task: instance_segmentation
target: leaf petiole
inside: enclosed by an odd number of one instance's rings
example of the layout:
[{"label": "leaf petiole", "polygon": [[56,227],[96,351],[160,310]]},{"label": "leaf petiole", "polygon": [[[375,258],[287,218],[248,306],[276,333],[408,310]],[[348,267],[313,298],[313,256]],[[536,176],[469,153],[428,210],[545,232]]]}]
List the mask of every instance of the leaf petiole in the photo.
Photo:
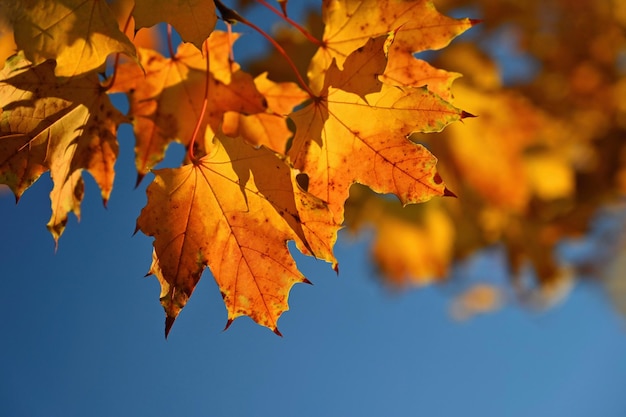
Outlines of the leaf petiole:
[{"label": "leaf petiole", "polygon": [[210,80],[210,70],[209,66],[210,62],[208,47],[208,39],[204,41],[203,45],[206,67],[205,90],[202,107],[188,147],[188,156],[190,160],[193,164],[197,164],[197,160],[194,153],[195,143],[202,125],[203,120],[205,115],[208,103]]},{"label": "leaf petiole", "polygon": [[279,16],[293,27],[305,36],[308,40],[314,44],[319,46],[323,46],[323,43],[312,35],[310,32],[298,23],[287,16],[286,10],[280,11],[265,0],[255,0],[260,4]]},{"label": "leaf petiole", "polygon": [[[118,67],[121,53],[117,52],[115,56],[113,67],[113,72],[109,80],[107,85],[102,87],[104,91],[108,91],[112,87],[115,82]],[[126,34],[130,24],[133,15],[134,5],[130,11],[123,28],[123,33]]]},{"label": "leaf petiole", "polygon": [[308,94],[313,99],[318,98],[309,87],[302,77],[295,64],[281,45],[277,42],[267,33],[259,27],[245,18],[235,11],[227,7],[219,0],[214,0],[215,3],[222,16],[222,19],[230,23],[239,22],[253,29],[271,43],[284,58],[294,73],[299,84]]},{"label": "leaf petiole", "polygon": [[167,23],[167,37],[168,51],[171,59],[175,60],[175,54],[173,46],[172,37],[172,28],[171,24]]}]

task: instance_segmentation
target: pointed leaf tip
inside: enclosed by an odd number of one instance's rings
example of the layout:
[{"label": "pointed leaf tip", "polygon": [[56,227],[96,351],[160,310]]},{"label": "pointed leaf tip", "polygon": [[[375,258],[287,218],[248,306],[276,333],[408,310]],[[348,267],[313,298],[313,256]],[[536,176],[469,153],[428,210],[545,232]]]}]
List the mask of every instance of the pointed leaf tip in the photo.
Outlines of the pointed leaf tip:
[{"label": "pointed leaf tip", "polygon": [[304,278],[302,282],[305,284],[313,285],[313,283],[309,280],[306,278]]},{"label": "pointed leaf tip", "polygon": [[230,327],[233,322],[233,319],[228,318],[227,322],[223,330],[224,331],[225,331]]},{"label": "pointed leaf tip", "polygon": [[461,119],[468,118],[472,118],[477,117],[477,116],[465,111],[462,111],[461,115]]},{"label": "pointed leaf tip", "polygon": [[483,19],[471,19],[470,17],[469,21],[472,26],[474,26],[482,23],[483,21]]},{"label": "pointed leaf tip", "polygon": [[170,331],[174,322],[176,318],[168,315],[167,317],[166,315],[165,326],[165,337],[167,340]]},{"label": "pointed leaf tip", "polygon": [[277,335],[281,337],[283,337],[283,336],[280,331],[279,331],[277,327],[273,329],[273,332]]},{"label": "pointed leaf tip", "polygon": [[447,188],[444,188],[444,192],[443,196],[450,197],[452,197],[457,198],[458,196],[453,192]]},{"label": "pointed leaf tip", "polygon": [[141,173],[138,172],[137,174],[135,186],[135,189],[138,188],[138,187],[145,176],[145,174]]}]

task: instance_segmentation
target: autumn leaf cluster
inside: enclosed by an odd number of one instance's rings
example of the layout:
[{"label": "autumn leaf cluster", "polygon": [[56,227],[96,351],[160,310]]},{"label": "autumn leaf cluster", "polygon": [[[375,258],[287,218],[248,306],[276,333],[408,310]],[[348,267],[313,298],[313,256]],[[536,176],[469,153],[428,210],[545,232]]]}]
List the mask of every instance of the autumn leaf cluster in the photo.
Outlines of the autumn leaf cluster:
[{"label": "autumn leaf cluster", "polygon": [[[150,273],[159,279],[167,333],[208,265],[221,291],[228,313],[227,325],[243,314],[278,333],[277,320],[288,307],[288,293],[295,283],[308,282],[297,267],[286,245],[293,240],[299,251],[338,267],[333,251],[351,186],[357,182],[378,193],[395,194],[404,205],[423,202],[437,196],[451,195],[436,167],[437,159],[423,146],[408,139],[410,135],[435,132],[470,115],[451,104],[450,84],[458,75],[439,70],[414,57],[415,52],[442,48],[476,22],[466,19],[452,19],[438,12],[430,1],[325,0],[322,4],[323,33],[317,38],[288,16],[287,1],[277,7],[265,1],[257,1],[304,35],[316,50],[302,75],[288,53],[251,21],[219,1],[200,0],[177,3],[167,1],[35,0],[3,3],[4,41],[14,40],[0,74],[0,182],[8,185],[18,199],[42,174],[49,172],[53,183],[49,229],[56,241],[62,236],[70,211],[79,216],[84,191],[83,170],[93,177],[106,204],[113,189],[119,124],[132,123],[135,137],[135,161],[139,183],[149,171],[155,175],[147,190],[148,202],[137,219],[137,229],[155,239]],[[243,70],[233,57],[233,43],[240,37],[229,27],[234,22],[260,32],[281,52],[282,65],[291,69],[297,82],[273,82],[264,71],[255,76]],[[160,22],[167,23],[169,47],[165,56],[135,35]],[[156,169],[170,143],[179,142],[188,149],[184,163],[178,168]],[[130,106],[125,115],[112,105],[109,95],[124,92]],[[171,33],[176,31],[184,41],[174,49]],[[218,18],[227,23],[227,31],[215,30]]]},{"label": "autumn leaf cluster", "polygon": [[[353,231],[373,226],[375,233],[372,255],[388,283],[395,287],[421,285],[450,277],[450,266],[485,248],[501,248],[510,274],[510,285],[488,285],[490,271],[484,271],[484,280],[457,300],[471,306],[466,309],[478,312],[501,306],[505,298],[519,304],[546,308],[561,300],[579,279],[603,284],[620,309],[625,312],[623,283],[626,233],[618,220],[610,232],[593,230],[600,216],[622,212],[626,174],[626,116],[624,103],[626,78],[623,56],[626,52],[626,8],[620,0],[567,2],[548,0],[516,2],[477,0],[443,0],[436,3],[442,11],[473,8],[483,23],[469,32],[466,39],[442,50],[433,61],[435,65],[464,74],[452,87],[455,104],[480,117],[463,124],[453,124],[436,137],[417,134],[412,138],[427,145],[439,159],[439,171],[459,199],[439,199],[402,211],[394,205],[362,189],[354,189],[348,208],[347,224]],[[563,259],[561,246],[565,241],[598,248],[594,255]],[[410,256],[406,247],[420,248]]]}]

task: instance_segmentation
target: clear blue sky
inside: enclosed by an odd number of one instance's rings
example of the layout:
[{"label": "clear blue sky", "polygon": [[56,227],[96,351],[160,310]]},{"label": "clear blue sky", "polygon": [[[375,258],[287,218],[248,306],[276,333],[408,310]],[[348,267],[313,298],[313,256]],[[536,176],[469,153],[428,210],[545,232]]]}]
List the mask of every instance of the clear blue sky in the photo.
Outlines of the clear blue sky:
[{"label": "clear blue sky", "polygon": [[11,194],[0,194],[0,265],[2,334],[0,352],[0,415],[10,417],[138,416],[299,417],[379,416],[584,417],[622,417],[626,415],[626,335],[623,322],[596,287],[578,286],[564,304],[540,315],[514,307],[464,323],[453,322],[447,314],[450,297],[438,286],[394,295],[380,287],[367,259],[368,242],[341,240],[336,251],[342,268],[339,278],[323,263],[301,257],[298,262],[314,286],[298,285],[291,291],[290,309],[279,322],[282,338],[242,317],[223,333],[227,315],[219,292],[208,270],[166,341],[163,336],[164,313],[158,301],[159,289],[155,278],[143,278],[150,265],[151,241],[140,233],[132,237],[136,217],[145,203],[146,180],[135,191],[131,133],[127,126],[122,130],[116,185],[107,209],[103,209],[95,183],[86,175],[87,190],[80,224],[72,218],[55,254],[53,241],[45,227],[50,213],[48,195],[51,185],[47,175],[28,191],[16,207]]},{"label": "clear blue sky", "polygon": [[[15,208],[11,195],[0,198],[1,237],[0,241],[2,341],[0,360],[0,406],[4,417],[138,416],[343,416],[396,416],[400,415],[510,417],[588,416],[619,417],[626,415],[626,401],[623,394],[626,378],[626,338],[622,318],[617,316],[599,292],[585,287],[576,289],[565,304],[541,315],[512,307],[465,323],[452,322],[447,313],[449,298],[436,287],[395,295],[382,290],[367,264],[367,241],[337,247],[343,273],[338,277],[324,265],[307,259],[301,264],[314,286],[296,285],[290,297],[291,308],[279,321],[283,339],[245,318],[236,320],[228,331],[222,332],[227,318],[219,292],[210,276],[205,275],[187,308],[183,311],[166,342],[163,336],[163,312],[158,301],[159,288],[155,278],[142,278],[150,264],[150,240],[142,235],[131,237],[135,217],[146,200],[142,190],[133,191],[134,174],[122,168],[108,210],[102,208],[93,181],[89,181],[82,222],[71,221],[56,255],[45,225],[48,214],[48,180],[40,181]],[[119,166],[132,166],[130,139],[124,141]]]}]

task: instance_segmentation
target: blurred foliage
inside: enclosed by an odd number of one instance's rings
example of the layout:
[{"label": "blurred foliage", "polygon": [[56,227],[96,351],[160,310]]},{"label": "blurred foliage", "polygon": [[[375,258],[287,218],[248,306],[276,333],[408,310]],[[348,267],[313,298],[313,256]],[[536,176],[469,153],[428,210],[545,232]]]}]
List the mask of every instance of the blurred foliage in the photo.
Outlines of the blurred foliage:
[{"label": "blurred foliage", "polygon": [[[558,256],[562,243],[588,241],[600,209],[618,207],[626,192],[626,5],[622,0],[582,0],[574,3],[562,0],[440,0],[434,3],[441,12],[479,18],[482,22],[443,50],[425,57],[436,67],[464,74],[452,84],[453,104],[480,117],[449,126],[438,135],[415,135],[410,139],[428,146],[439,159],[439,169],[447,185],[459,196],[402,208],[397,200],[376,195],[363,187],[354,186],[346,208],[346,225],[351,232],[373,229],[372,259],[386,284],[395,289],[455,278],[451,266],[484,248],[505,247],[510,283],[460,285],[460,294],[453,304],[453,316],[466,318],[477,312],[495,310],[507,299],[543,308],[563,299],[578,278],[603,283],[619,306],[626,288],[617,277],[624,276],[624,221],[613,218],[611,233],[598,241],[603,254],[595,256]],[[315,49],[294,30],[281,26],[275,36],[298,62],[307,63]],[[252,67],[265,69],[276,79],[288,79],[291,75],[277,55],[272,53]],[[307,21],[313,34],[321,33],[320,18],[312,13]]]}]

